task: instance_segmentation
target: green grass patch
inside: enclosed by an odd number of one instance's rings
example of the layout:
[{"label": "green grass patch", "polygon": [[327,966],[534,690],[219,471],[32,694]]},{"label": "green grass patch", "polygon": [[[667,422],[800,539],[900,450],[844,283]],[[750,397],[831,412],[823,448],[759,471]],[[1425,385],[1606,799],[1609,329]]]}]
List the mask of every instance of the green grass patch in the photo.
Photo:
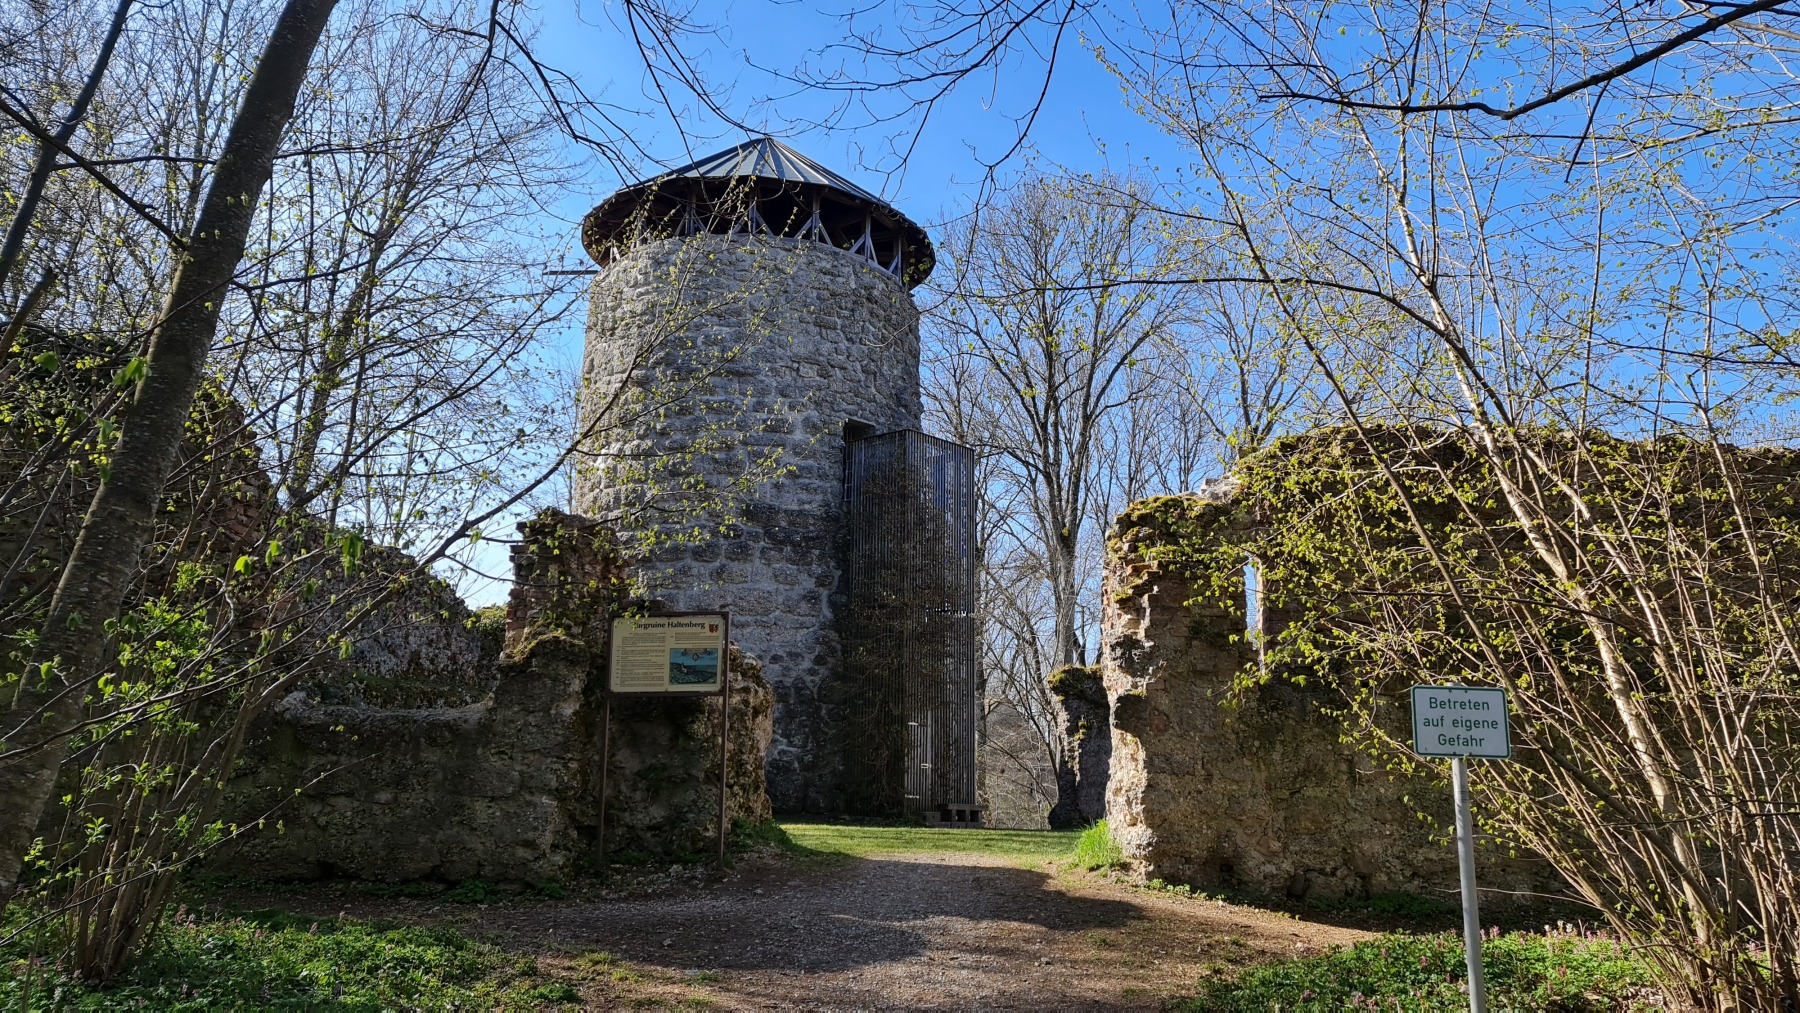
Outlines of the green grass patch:
[{"label": "green grass patch", "polygon": [[815,854],[869,857],[885,854],[962,852],[984,854],[1017,860],[1033,861],[1068,858],[1080,833],[1071,831],[984,830],[913,827],[792,823],[784,822],[779,825],[795,848]]},{"label": "green grass patch", "polygon": [[[1284,960],[1248,968],[1232,980],[1204,982],[1196,995],[1175,1008],[1199,1013],[1267,1013],[1274,1008],[1291,1013],[1361,1008],[1430,1011],[1467,1009],[1466,972],[1460,933],[1424,935],[1390,935],[1318,956]],[[1652,983],[1649,967],[1612,940],[1573,933],[1540,934],[1511,933],[1486,941],[1482,949],[1489,1008],[1524,1013],[1594,1013],[1650,1006],[1644,992]]]},{"label": "green grass patch", "polygon": [[79,1010],[146,1009],[189,1011],[231,1009],[437,1010],[452,1008],[548,1008],[581,1000],[573,986],[539,975],[535,964],[447,929],[398,926],[347,919],[311,919],[280,912],[259,912],[235,917],[172,917],[161,927],[149,947],[120,978],[104,989],[68,978],[48,962],[32,966],[21,942],[0,950],[0,1009],[55,1008]]},{"label": "green grass patch", "polygon": [[617,962],[617,958],[608,951],[591,951],[577,957],[574,962],[577,967],[590,970],[612,966]]},{"label": "green grass patch", "polygon": [[1110,834],[1107,821],[1102,819],[1080,833],[1073,850],[1073,861],[1076,866],[1090,870],[1121,868],[1125,865],[1125,857],[1121,847]]},{"label": "green grass patch", "polygon": [[732,850],[740,852],[759,846],[771,846],[791,854],[802,854],[806,850],[797,844],[782,825],[772,820],[756,822],[735,819],[728,842]]}]

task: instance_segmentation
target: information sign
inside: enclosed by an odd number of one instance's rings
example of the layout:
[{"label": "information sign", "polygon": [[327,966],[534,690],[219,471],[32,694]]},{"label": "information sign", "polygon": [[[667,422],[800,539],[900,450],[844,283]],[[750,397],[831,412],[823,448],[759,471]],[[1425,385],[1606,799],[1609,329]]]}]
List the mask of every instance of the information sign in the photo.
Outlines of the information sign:
[{"label": "information sign", "polygon": [[723,613],[674,613],[615,618],[612,627],[608,690],[620,694],[711,694],[724,692],[728,636],[728,616]]},{"label": "information sign", "polygon": [[1511,752],[1506,691],[1502,689],[1447,686],[1414,686],[1412,692],[1414,751],[1421,756],[1488,759],[1511,759]]},{"label": "information sign", "polygon": [[730,686],[726,677],[729,637],[729,614],[722,612],[668,612],[612,619],[608,678],[603,717],[595,865],[606,875],[606,826],[612,702],[615,695],[722,695],[719,718],[717,860],[720,868],[725,868],[728,801]]}]

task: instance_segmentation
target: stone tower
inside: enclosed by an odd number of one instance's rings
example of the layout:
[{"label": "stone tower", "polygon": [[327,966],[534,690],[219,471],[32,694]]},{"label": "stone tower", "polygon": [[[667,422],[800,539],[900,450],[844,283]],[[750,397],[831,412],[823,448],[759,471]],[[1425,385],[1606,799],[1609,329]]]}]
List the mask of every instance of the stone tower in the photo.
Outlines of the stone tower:
[{"label": "stone tower", "polygon": [[[758,138],[617,192],[583,220],[583,246],[602,268],[591,289],[580,415],[588,454],[574,483],[577,510],[614,519],[625,532],[652,536],[640,574],[650,593],[679,609],[730,609],[733,639],[762,661],[776,695],[774,740],[768,760],[769,794],[778,811],[836,811],[842,808],[840,700],[830,689],[843,657],[838,617],[845,608],[845,518],[847,440],[920,427],[919,315],[909,292],[933,267],[933,249],[923,230],[879,198],[772,138]],[[745,473],[762,470],[769,478],[742,489]]]}]

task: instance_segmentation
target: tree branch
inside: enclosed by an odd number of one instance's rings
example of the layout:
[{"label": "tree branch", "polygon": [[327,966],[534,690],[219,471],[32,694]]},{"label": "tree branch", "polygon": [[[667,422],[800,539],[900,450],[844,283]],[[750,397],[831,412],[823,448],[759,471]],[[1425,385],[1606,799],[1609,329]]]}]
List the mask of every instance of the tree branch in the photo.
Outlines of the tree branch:
[{"label": "tree branch", "polygon": [[1665,56],[1679,48],[1739,21],[1760,13],[1788,13],[1779,9],[1793,0],[1754,0],[1685,30],[1621,63],[1549,92],[1521,106],[1504,109],[1479,101],[1414,104],[1369,102],[1310,93],[1287,91],[1258,94],[1261,99],[1291,99],[1322,102],[1342,108],[1394,112],[1404,115],[1437,112],[1479,112],[1504,121],[1510,121],[1597,85],[1602,85],[1627,75]]}]

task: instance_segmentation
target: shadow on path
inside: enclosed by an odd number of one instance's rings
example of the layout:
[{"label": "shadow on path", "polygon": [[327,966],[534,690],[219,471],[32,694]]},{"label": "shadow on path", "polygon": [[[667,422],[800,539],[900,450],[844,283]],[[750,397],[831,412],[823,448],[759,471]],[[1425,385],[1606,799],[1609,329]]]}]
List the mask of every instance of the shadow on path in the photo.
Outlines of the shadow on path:
[{"label": "shadow on path", "polygon": [[1054,889],[1044,872],[996,864],[962,864],[897,856],[856,860],[852,864],[821,869],[792,868],[787,879],[756,885],[733,883],[683,896],[575,904],[552,911],[538,909],[526,925],[508,926],[505,914],[492,927],[514,928],[539,937],[550,931],[562,942],[610,952],[630,960],[664,966],[778,970],[811,973],[840,971],[912,958],[932,947],[927,937],[987,926],[986,936],[996,951],[1012,950],[1007,939],[1022,930],[1037,938],[1044,930],[1061,933],[1121,928],[1142,914],[1137,906],[1123,901],[1072,896]]}]

